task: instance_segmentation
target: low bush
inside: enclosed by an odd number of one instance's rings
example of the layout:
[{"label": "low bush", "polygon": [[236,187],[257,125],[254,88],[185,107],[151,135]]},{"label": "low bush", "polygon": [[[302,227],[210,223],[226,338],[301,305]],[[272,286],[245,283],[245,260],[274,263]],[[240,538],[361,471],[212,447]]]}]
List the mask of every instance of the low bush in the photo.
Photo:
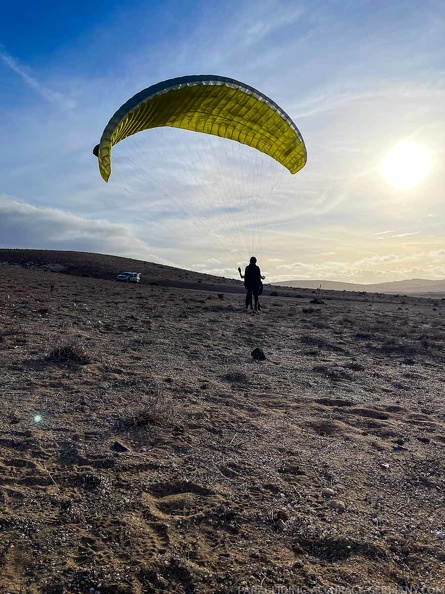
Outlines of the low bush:
[{"label": "low bush", "polygon": [[52,362],[61,363],[74,363],[80,365],[88,364],[92,362],[92,357],[91,350],[79,339],[74,337],[70,337],[61,342],[52,349],[47,355],[46,359]]},{"label": "low bush", "polygon": [[175,409],[174,402],[171,396],[166,394],[159,390],[156,394],[150,396],[147,401],[137,408],[116,421],[116,429],[119,431],[128,431],[144,429],[154,425],[159,426],[167,426],[175,423]]}]

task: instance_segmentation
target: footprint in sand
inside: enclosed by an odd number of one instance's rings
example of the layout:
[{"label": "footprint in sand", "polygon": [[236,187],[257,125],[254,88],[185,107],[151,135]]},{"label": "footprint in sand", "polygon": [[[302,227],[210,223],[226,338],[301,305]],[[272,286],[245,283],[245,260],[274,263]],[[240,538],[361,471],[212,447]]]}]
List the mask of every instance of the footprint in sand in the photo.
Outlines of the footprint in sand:
[{"label": "footprint in sand", "polygon": [[88,551],[92,554],[101,555],[106,551],[108,556],[111,552],[114,557],[130,560],[139,557],[146,559],[165,554],[170,544],[170,540],[168,532],[168,526],[162,522],[146,521],[144,514],[127,513],[118,517],[92,524],[91,535],[83,537],[79,548],[81,555],[85,555]]},{"label": "footprint in sand", "polygon": [[44,469],[34,462],[25,458],[6,458],[0,461],[0,469],[3,470],[3,474],[9,473],[9,476],[3,476],[2,480],[4,484],[11,484],[29,486],[47,486],[55,484],[52,479]]},{"label": "footprint in sand", "polygon": [[158,519],[179,518],[203,517],[207,515],[210,509],[220,504],[221,498],[213,491],[207,488],[191,482],[183,481],[174,481],[154,484],[149,489],[149,493],[144,494],[145,503],[153,517]]}]

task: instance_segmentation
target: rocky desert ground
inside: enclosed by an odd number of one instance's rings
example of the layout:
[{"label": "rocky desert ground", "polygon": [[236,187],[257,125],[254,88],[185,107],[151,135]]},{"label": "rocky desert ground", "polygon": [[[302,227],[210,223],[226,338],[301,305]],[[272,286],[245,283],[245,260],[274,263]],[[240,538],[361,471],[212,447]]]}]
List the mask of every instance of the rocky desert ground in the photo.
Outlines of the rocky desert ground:
[{"label": "rocky desert ground", "polygon": [[[0,412],[0,593],[20,594],[265,593],[327,592],[445,592],[445,349],[445,300],[339,292],[315,294],[312,290],[266,288],[260,316],[243,312],[243,287],[239,281],[206,277],[187,271],[92,254],[0,250],[0,351],[2,405]],[[116,274],[130,268],[143,273],[140,286],[115,282]],[[266,359],[257,361],[251,354],[254,348],[263,349]]]}]

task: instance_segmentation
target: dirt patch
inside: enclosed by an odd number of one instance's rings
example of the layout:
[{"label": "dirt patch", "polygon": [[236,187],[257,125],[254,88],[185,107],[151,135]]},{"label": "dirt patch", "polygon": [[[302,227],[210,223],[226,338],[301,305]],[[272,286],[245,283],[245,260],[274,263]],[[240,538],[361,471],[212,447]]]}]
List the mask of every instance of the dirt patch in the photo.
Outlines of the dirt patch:
[{"label": "dirt patch", "polygon": [[[186,593],[270,592],[288,589],[373,588],[387,587],[412,591],[445,587],[444,540],[445,415],[442,372],[445,331],[442,301],[433,308],[428,300],[398,297],[331,293],[321,308],[310,308],[311,291],[262,296],[262,314],[252,317],[243,311],[243,290],[238,281],[218,280],[183,271],[145,264],[141,286],[121,285],[113,280],[116,264],[100,256],[77,255],[72,261],[65,254],[63,274],[38,265],[0,266],[0,364],[3,404],[0,413],[0,594],[56,594],[96,592],[103,594]],[[255,347],[264,349],[267,360],[254,360],[250,354]],[[23,259],[45,261],[44,252]],[[72,351],[55,351],[64,342]],[[127,262],[122,268],[139,269]],[[49,261],[58,262],[53,252]]]}]

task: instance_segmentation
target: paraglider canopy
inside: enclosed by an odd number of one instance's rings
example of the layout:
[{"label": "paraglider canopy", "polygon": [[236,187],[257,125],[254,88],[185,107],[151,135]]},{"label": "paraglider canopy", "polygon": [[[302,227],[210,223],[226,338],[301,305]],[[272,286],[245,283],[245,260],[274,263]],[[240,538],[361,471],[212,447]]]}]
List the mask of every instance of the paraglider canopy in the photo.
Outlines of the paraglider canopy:
[{"label": "paraglider canopy", "polygon": [[252,87],[230,78],[210,75],[194,75],[165,80],[139,92],[120,107],[112,117],[105,128],[99,144],[92,151],[98,158],[99,169],[104,180],[108,182],[111,172],[111,148],[120,141],[143,130],[164,126],[184,129],[222,137],[250,146],[274,159],[294,174],[304,167],[307,159],[306,149],[301,135],[293,121],[274,101]]}]

